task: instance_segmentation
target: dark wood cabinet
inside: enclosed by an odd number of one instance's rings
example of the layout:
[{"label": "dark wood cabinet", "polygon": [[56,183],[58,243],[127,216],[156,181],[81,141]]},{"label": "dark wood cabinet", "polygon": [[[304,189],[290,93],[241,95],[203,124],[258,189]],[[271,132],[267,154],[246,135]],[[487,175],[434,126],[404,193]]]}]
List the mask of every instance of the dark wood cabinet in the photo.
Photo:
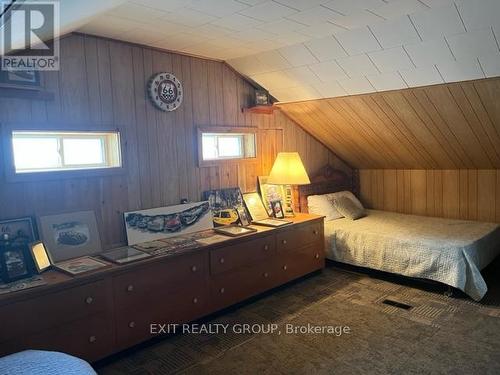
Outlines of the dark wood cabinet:
[{"label": "dark wood cabinet", "polygon": [[73,278],[50,270],[45,276],[49,284],[38,288],[0,296],[0,319],[3,323],[0,332],[0,355],[31,348],[62,351],[92,361],[97,360],[152,338],[150,324],[186,323],[197,319],[324,267],[323,218],[312,215],[298,214],[290,225],[276,229],[260,227],[256,233],[169,256],[157,257],[124,266],[115,266],[95,273]]}]

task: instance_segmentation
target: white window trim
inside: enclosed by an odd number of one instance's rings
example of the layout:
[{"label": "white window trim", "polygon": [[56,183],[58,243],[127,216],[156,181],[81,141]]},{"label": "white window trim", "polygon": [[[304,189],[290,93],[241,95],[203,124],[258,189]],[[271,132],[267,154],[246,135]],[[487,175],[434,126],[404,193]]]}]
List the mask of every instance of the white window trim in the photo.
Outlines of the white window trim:
[{"label": "white window trim", "polygon": [[[119,131],[88,132],[82,131],[48,131],[12,130],[11,135],[11,144],[15,138],[53,138],[57,139],[58,145],[58,152],[60,160],[60,166],[55,168],[34,167],[32,168],[17,169],[14,163],[14,171],[15,175],[33,174],[40,174],[54,172],[63,172],[118,168],[122,168],[121,151],[121,136]],[[90,164],[74,164],[66,163],[64,159],[64,139],[100,139],[103,151],[103,162]],[[12,145],[12,162],[15,160],[13,143]]]}]

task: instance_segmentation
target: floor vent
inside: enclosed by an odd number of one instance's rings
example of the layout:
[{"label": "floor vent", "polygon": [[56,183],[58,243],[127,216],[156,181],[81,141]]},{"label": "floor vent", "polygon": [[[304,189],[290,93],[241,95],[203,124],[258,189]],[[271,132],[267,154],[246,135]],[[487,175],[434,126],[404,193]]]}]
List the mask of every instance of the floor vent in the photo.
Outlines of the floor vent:
[{"label": "floor vent", "polygon": [[382,301],[382,303],[399,308],[407,310],[409,310],[413,308],[414,307],[403,303],[402,303],[388,299],[386,299]]}]

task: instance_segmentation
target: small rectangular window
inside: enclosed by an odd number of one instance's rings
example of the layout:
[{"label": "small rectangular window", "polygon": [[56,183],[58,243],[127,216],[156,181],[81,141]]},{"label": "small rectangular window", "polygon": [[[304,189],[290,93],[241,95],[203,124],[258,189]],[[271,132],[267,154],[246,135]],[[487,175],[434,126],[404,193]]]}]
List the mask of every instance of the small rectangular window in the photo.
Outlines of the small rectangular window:
[{"label": "small rectangular window", "polygon": [[40,172],[77,170],[121,167],[121,160],[120,137],[119,132],[83,132],[61,131],[12,131],[12,137],[13,157],[16,174]]},{"label": "small rectangular window", "polygon": [[256,135],[252,132],[244,132],[240,133],[236,132],[205,132],[200,132],[201,138],[199,141],[201,144],[201,162],[237,159],[256,158]]}]

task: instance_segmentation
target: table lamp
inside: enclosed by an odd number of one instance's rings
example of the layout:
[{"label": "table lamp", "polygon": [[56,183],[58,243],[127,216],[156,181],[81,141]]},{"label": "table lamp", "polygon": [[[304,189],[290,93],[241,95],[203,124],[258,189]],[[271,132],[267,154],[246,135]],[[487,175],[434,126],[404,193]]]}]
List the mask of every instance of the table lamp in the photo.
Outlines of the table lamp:
[{"label": "table lamp", "polygon": [[267,182],[268,184],[285,185],[285,216],[294,216],[293,205],[293,194],[291,185],[301,185],[310,184],[310,180],[298,152],[279,152],[272,168]]}]

